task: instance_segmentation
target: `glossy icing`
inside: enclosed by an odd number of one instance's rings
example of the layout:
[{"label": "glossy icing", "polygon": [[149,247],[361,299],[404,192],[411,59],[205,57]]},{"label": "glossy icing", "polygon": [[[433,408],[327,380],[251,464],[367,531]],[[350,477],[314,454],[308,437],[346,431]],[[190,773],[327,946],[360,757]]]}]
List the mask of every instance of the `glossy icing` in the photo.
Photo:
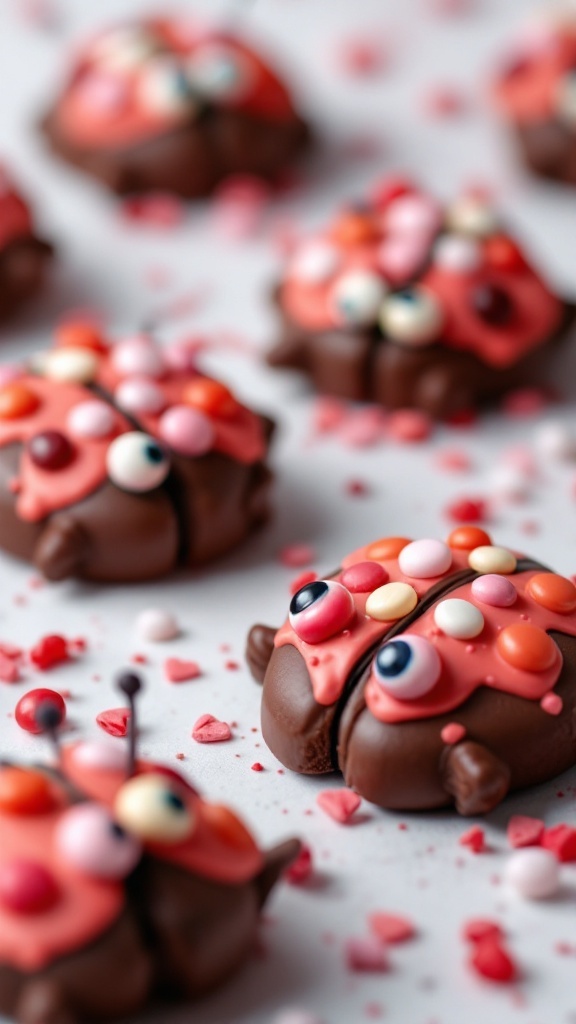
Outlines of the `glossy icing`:
[{"label": "glossy icing", "polygon": [[[194,119],[206,102],[242,110],[264,119],[285,120],[295,116],[289,94],[279,79],[261,57],[237,38],[224,32],[206,31],[200,27],[173,20],[152,18],[133,25],[125,25],[96,36],[80,53],[72,69],[57,108],[58,129],[77,145],[93,148],[129,145],[168,131]],[[163,63],[175,77],[175,95],[173,101],[153,103],[147,99],[146,76]],[[238,87],[215,92],[211,87],[211,76],[223,58],[239,70]],[[114,40],[121,32],[125,40],[125,51],[136,50],[136,58],[122,57],[122,46],[116,46]],[[109,56],[112,48],[115,60]]]}]

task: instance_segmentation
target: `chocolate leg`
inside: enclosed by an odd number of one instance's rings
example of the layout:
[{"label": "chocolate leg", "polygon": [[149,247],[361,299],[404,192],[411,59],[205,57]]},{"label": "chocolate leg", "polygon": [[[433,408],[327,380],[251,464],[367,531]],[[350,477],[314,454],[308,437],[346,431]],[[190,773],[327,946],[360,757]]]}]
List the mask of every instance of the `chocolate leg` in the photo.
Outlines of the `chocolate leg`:
[{"label": "chocolate leg", "polygon": [[262,683],[274,648],[275,629],[261,624],[256,624],[250,631],[248,636],[245,655],[248,666],[255,681]]},{"label": "chocolate leg", "polygon": [[24,987],[17,1005],[15,1013],[18,1024],[81,1024],[76,1014],[71,1011],[66,1002],[66,998],[62,989],[56,982],[45,980],[31,980]]},{"label": "chocolate leg", "polygon": [[273,888],[283,873],[297,857],[301,848],[300,840],[292,839],[276,846],[267,851],[265,855],[265,864],[256,882],[261,907],[263,906]]},{"label": "chocolate leg", "polygon": [[52,518],[38,540],[33,556],[34,563],[46,578],[55,581],[82,575],[89,548],[89,538],[85,530],[71,514],[63,513]]},{"label": "chocolate leg", "polygon": [[463,815],[485,814],[494,809],[508,793],[511,773],[509,767],[486,747],[476,742],[467,741],[448,748],[442,767],[442,777],[445,791],[453,796],[458,812]]}]

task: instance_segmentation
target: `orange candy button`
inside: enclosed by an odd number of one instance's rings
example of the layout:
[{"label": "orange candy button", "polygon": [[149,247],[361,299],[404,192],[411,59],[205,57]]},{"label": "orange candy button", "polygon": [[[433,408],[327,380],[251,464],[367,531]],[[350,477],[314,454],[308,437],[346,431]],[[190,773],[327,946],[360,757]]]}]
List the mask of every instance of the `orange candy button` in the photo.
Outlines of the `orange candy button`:
[{"label": "orange candy button", "polygon": [[342,212],[332,229],[331,235],[336,241],[345,246],[355,246],[370,242],[376,239],[379,233],[377,222],[369,215],[350,210]]},{"label": "orange candy button", "polygon": [[564,576],[559,576],[554,572],[540,572],[529,581],[525,592],[545,608],[552,612],[556,612],[560,615],[567,615],[576,610],[576,587]]},{"label": "orange candy button", "polygon": [[40,403],[38,396],[34,392],[24,385],[17,382],[13,382],[3,387],[0,391],[0,419],[15,419],[32,414],[38,407]]},{"label": "orange candy button", "polygon": [[93,325],[87,322],[79,321],[71,321],[60,325],[56,330],[55,335],[56,347],[62,347],[85,348],[98,353],[103,354],[107,352],[108,346],[100,331]]},{"label": "orange candy button", "polygon": [[447,540],[448,546],[454,549],[470,551],[477,547],[492,545],[492,541],[489,535],[479,527],[464,525],[455,528],[450,534]]},{"label": "orange candy button", "polygon": [[5,767],[0,769],[0,812],[18,815],[25,815],[45,813],[57,806],[53,790],[49,780],[43,773],[36,771],[14,767]]},{"label": "orange candy button", "polygon": [[254,839],[240,820],[226,806],[202,802],[201,809],[201,815],[203,820],[218,836],[221,842],[238,850],[252,850],[255,846]]},{"label": "orange candy button", "polygon": [[411,542],[408,538],[400,537],[387,537],[379,540],[371,544],[366,553],[366,557],[370,559],[379,560],[392,559],[397,558],[401,551]]},{"label": "orange candy button", "polygon": [[186,385],[182,397],[185,403],[209,415],[226,418],[235,414],[238,408],[238,403],[229,389],[218,381],[207,378],[199,377]]},{"label": "orange candy button", "polygon": [[556,662],[558,658],[558,650],[554,642],[546,632],[538,627],[525,623],[517,623],[504,628],[497,637],[497,649],[502,658],[510,665],[521,670],[531,672],[542,672],[551,668]]}]

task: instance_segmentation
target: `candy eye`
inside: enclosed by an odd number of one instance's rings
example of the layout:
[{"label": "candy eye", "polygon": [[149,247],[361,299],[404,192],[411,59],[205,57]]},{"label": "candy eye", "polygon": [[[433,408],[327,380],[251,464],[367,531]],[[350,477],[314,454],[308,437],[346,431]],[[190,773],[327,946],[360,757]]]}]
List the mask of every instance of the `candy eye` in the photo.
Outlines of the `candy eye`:
[{"label": "candy eye", "polygon": [[330,298],[332,310],[337,323],[343,326],[362,326],[371,324],[377,321],[379,309],[387,293],[387,289],[383,279],[376,274],[366,270],[357,270],[345,274],[334,284]]},{"label": "candy eye", "polygon": [[191,84],[181,67],[175,62],[167,58],[159,58],[150,63],[143,71],[139,83],[139,95],[142,102],[147,109],[161,115],[172,115],[187,112],[194,106],[195,99]]},{"label": "candy eye", "polygon": [[355,613],[354,601],[349,591],[341,584],[335,581],[314,581],[301,588],[292,598],[289,611],[289,621],[298,637],[308,643],[313,644],[319,643],[338,633],[348,626]]},{"label": "candy eye", "polygon": [[92,877],[112,880],[124,878],[134,869],[141,856],[141,846],[137,839],[127,833],[115,822],[104,808],[97,804],[86,803],[73,807],[64,813],[56,828],[55,841],[59,853],[66,862],[81,873]]},{"label": "candy eye", "polygon": [[182,796],[166,777],[160,774],[148,773],[131,779],[122,786],[116,798],[114,811],[117,821],[131,834],[143,841],[173,844],[181,842],[190,836],[194,828],[194,817]]},{"label": "candy eye", "polygon": [[165,480],[169,471],[169,461],[164,450],[153,437],[142,432],[134,431],[120,436],[113,441],[107,450],[107,469],[110,480],[123,490],[140,493],[153,490]]},{"label": "candy eye", "polygon": [[428,641],[421,637],[408,634],[403,634],[384,644],[377,653],[373,665],[373,673],[379,684],[392,696],[401,700],[417,699],[432,690],[439,678],[441,671],[441,660],[436,648]]},{"label": "candy eye", "polygon": [[200,48],[188,61],[188,76],[194,87],[207,96],[216,99],[238,99],[246,94],[252,85],[253,75],[248,61],[232,49],[220,44],[214,44]]},{"label": "candy eye", "polygon": [[383,331],[392,340],[411,346],[424,345],[438,338],[443,322],[442,309],[433,294],[421,287],[416,286],[388,296],[380,309],[380,324]]}]

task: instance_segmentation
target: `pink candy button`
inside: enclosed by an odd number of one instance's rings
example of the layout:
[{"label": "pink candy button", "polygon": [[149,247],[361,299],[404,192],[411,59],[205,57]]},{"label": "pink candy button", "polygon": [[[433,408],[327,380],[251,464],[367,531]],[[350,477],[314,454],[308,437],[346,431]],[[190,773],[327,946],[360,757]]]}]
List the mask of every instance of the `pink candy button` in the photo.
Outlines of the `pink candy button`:
[{"label": "pink candy button", "polygon": [[471,589],[475,599],[484,604],[496,607],[508,607],[514,604],[517,598],[517,591],[512,581],[505,577],[497,574],[487,574],[480,577],[473,581]]},{"label": "pink candy button", "polygon": [[376,562],[370,561],[364,561],[351,566],[344,570],[341,577],[342,584],[352,593],[370,593],[387,582],[389,578],[389,574],[383,566]]},{"label": "pink candy button", "polygon": [[206,453],[212,448],[215,438],[215,430],[209,418],[202,413],[188,406],[176,405],[163,414],[159,423],[159,429],[160,437],[175,451],[188,456],[198,456]]},{"label": "pink candy button", "polygon": [[152,378],[159,378],[165,373],[164,361],[161,353],[149,338],[144,335],[139,335],[121,340],[113,350],[112,359],[114,369],[119,376],[126,377],[136,376]]},{"label": "pink candy button", "polygon": [[399,566],[403,574],[409,577],[426,579],[442,575],[447,572],[452,563],[452,554],[447,544],[435,539],[421,539],[411,543],[402,549],[399,556]]},{"label": "pink candy button", "polygon": [[109,437],[113,433],[115,426],[115,417],[111,408],[101,401],[97,400],[82,402],[71,409],[67,419],[67,426],[71,434],[80,438],[96,439]]},{"label": "pink candy button", "polygon": [[151,380],[139,378],[131,378],[123,381],[115,391],[115,399],[118,406],[130,413],[157,414],[165,408],[166,401],[160,388]]}]

